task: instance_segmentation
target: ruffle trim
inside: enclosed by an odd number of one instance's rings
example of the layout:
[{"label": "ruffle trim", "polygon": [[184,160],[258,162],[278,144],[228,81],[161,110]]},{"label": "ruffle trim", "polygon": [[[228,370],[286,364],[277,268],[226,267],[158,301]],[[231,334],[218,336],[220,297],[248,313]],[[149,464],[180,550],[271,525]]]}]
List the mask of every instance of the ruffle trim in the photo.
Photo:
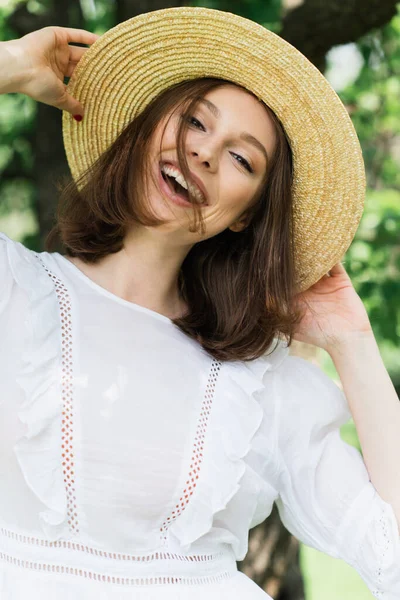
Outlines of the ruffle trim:
[{"label": "ruffle trim", "polygon": [[263,440],[256,440],[264,415],[257,393],[265,390],[264,376],[267,371],[275,369],[281,364],[289,353],[286,342],[279,341],[272,354],[247,362],[226,362],[222,364],[214,395],[211,421],[208,426],[203,465],[199,484],[190,502],[180,516],[170,527],[170,534],[178,540],[180,546],[185,553],[192,550],[191,546],[207,533],[207,543],[214,534],[217,541],[231,544],[237,560],[242,560],[247,552],[247,544],[248,532],[256,510],[259,496],[264,484],[259,474],[253,469],[249,455],[254,443],[258,446]]},{"label": "ruffle trim", "polygon": [[67,499],[62,468],[61,445],[62,408],[61,335],[58,299],[52,281],[40,263],[37,254],[9,238],[4,233],[0,236],[7,241],[7,253],[10,266],[15,281],[27,294],[29,301],[29,312],[26,320],[27,334],[24,352],[22,356],[22,368],[16,379],[24,392],[25,398],[18,413],[19,420],[26,426],[26,432],[15,444],[13,448],[25,480],[30,489],[47,508],[39,514],[43,530],[50,539],[57,540],[67,533]]}]

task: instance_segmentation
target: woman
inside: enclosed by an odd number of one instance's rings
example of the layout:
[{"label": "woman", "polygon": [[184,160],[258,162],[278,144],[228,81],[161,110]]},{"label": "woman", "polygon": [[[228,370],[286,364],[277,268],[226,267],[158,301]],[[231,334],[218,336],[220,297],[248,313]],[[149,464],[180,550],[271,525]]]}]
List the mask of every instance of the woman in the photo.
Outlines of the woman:
[{"label": "woman", "polygon": [[[56,226],[47,241],[46,252],[36,253],[0,234],[1,421],[0,586],[2,598],[180,598],[269,598],[248,578],[237,570],[236,561],[245,558],[249,530],[269,516],[275,501],[285,526],[303,542],[353,565],[377,598],[396,598],[400,592],[399,541],[400,489],[395,461],[400,423],[398,400],[382,362],[365,309],[339,261],[353,237],[362,211],[364,177],[359,145],[344,107],[321,75],[296,50],[260,26],[236,16],[208,9],[185,8],[155,11],[120,24],[96,41],[96,36],[80,30],[50,27],[1,45],[0,60],[8,69],[0,90],[21,92],[63,110],[64,140],[73,179],[61,192]],[[345,394],[316,367],[287,353],[292,338],[320,346],[333,356]],[[339,427],[354,417],[364,456],[340,439]],[[57,233],[66,247],[66,255],[50,251]],[[95,43],[89,50],[68,46],[68,42]],[[73,76],[66,90],[62,76]]]}]

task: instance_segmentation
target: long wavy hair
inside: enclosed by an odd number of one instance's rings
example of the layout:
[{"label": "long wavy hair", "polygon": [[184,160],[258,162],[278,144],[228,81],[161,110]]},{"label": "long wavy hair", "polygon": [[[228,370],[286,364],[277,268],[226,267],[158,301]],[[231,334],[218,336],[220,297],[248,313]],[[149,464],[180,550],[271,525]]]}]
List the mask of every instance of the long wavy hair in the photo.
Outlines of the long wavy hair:
[{"label": "long wavy hair", "polygon": [[[290,145],[281,122],[267,105],[263,105],[274,126],[277,143],[262,184],[250,204],[246,227],[238,233],[227,229],[212,237],[200,241],[193,246],[182,263],[178,280],[179,292],[188,310],[185,316],[172,320],[184,333],[197,341],[211,356],[220,361],[251,361],[266,353],[276,340],[284,339],[291,345],[294,329],[302,317],[294,302],[295,286],[292,185],[293,169]],[[215,78],[199,78],[182,82],[167,89],[151,101],[149,105],[125,127],[112,144],[76,182],[70,177],[59,183],[60,193],[55,222],[45,241],[45,250],[51,252],[57,237],[61,242],[67,256],[78,257],[86,263],[95,264],[108,254],[118,252],[123,248],[125,235],[133,223],[156,227],[163,222],[150,211],[147,200],[148,178],[141,176],[154,170],[149,158],[149,149],[153,135],[159,123],[177,110],[182,111],[177,134],[178,159],[186,182],[191,182],[185,149],[185,139],[190,117],[201,99],[210,91],[233,82]],[[202,211],[195,197],[188,192],[193,205],[191,231],[204,231]]]}]

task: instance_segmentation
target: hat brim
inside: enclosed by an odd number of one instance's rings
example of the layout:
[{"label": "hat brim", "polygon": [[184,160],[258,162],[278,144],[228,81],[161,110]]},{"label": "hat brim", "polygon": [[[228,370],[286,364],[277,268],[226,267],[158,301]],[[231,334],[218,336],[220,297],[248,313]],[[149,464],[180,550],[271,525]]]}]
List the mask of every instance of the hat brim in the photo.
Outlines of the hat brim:
[{"label": "hat brim", "polygon": [[105,33],[87,50],[77,66],[66,89],[85,106],[85,119],[78,124],[67,111],[63,112],[63,135],[66,154],[72,175],[76,180],[109,147],[126,125],[166,88],[185,80],[208,76],[222,78],[236,83],[251,91],[271,108],[282,122],[292,149],[294,169],[293,197],[294,201],[294,243],[296,259],[296,283],[298,291],[306,290],[332,268],[341,258],[351,244],[362,216],[365,194],[365,173],[360,145],[348,113],[334,90],[314,65],[289,43],[257,23],[227,12],[197,7],[165,9],[142,14],[119,24]]}]

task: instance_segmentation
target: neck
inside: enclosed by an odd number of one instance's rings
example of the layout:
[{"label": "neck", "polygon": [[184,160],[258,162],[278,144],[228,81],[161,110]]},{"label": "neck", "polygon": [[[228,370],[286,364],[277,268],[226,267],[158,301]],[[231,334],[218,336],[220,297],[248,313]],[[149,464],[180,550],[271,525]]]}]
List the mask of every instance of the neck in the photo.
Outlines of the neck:
[{"label": "neck", "polygon": [[191,247],[178,246],[172,242],[173,235],[164,235],[152,228],[141,227],[130,231],[124,240],[124,248],[116,253],[110,254],[94,265],[85,265],[85,271],[80,260],[79,267],[94,281],[114,294],[126,300],[153,310],[171,318],[177,318],[185,312],[186,308],[179,294],[178,283],[178,277],[182,263]]}]

